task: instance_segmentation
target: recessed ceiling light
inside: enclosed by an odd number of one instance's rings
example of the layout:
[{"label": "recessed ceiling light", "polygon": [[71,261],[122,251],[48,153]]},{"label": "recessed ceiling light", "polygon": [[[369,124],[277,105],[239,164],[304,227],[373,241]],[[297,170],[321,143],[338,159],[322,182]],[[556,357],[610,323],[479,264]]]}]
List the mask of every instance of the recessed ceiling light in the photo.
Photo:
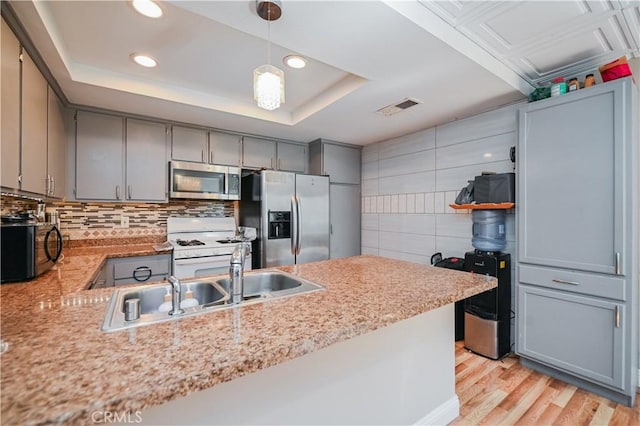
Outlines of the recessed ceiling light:
[{"label": "recessed ceiling light", "polygon": [[157,66],[157,61],[153,58],[147,55],[137,54],[138,53],[134,53],[130,55],[130,56],[133,61],[140,65],[148,68],[152,68],[156,66]]},{"label": "recessed ceiling light", "polygon": [[289,67],[291,68],[300,69],[305,67],[307,63],[306,59],[304,57],[297,55],[289,55],[284,58],[283,59],[283,63]]},{"label": "recessed ceiling light", "polygon": [[162,9],[154,2],[150,0],[133,0],[132,3],[133,7],[140,13],[148,17],[155,18],[160,18],[163,14]]}]

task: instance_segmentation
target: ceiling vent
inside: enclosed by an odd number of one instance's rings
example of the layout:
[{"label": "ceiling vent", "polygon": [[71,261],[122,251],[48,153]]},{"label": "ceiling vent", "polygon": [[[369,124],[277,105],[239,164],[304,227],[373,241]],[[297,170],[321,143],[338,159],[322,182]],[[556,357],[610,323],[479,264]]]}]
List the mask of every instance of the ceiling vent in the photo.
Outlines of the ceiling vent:
[{"label": "ceiling vent", "polygon": [[409,98],[405,98],[405,99],[397,103],[391,104],[376,111],[386,116],[391,116],[423,102],[415,99]]}]

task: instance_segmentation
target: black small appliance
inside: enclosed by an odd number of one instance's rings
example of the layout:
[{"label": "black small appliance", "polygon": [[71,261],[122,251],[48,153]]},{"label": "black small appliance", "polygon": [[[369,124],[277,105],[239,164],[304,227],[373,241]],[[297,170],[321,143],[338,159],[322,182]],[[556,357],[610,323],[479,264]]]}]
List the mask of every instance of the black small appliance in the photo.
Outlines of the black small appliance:
[{"label": "black small appliance", "polygon": [[465,270],[473,273],[492,276],[498,278],[498,287],[493,289],[465,299],[464,327],[465,331],[465,347],[474,352],[492,359],[499,359],[510,352],[511,283],[510,255],[508,253],[490,252],[477,250],[465,253]]},{"label": "black small appliance", "polygon": [[1,260],[0,283],[23,281],[32,279],[51,268],[59,258],[62,252],[62,237],[55,224],[39,222],[32,220],[8,222],[4,220],[0,229],[1,247]]}]

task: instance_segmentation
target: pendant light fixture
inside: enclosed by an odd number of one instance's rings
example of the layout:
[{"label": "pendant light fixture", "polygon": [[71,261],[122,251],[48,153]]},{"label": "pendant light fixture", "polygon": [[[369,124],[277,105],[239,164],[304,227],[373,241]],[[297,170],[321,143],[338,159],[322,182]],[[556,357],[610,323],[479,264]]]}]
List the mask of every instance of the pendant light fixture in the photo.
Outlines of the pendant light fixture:
[{"label": "pendant light fixture", "polygon": [[284,83],[284,72],[278,68],[270,65],[270,22],[279,19],[282,12],[279,0],[256,0],[256,9],[257,13],[260,17],[268,22],[267,59],[267,63],[256,68],[253,73],[254,98],[258,107],[268,110],[273,110],[278,108],[281,104],[285,102]]}]

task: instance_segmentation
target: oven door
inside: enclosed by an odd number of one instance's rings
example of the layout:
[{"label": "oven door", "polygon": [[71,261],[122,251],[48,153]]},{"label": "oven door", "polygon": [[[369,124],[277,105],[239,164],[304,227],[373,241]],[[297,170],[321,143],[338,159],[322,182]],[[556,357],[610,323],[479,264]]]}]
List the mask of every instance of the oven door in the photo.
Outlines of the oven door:
[{"label": "oven door", "polygon": [[[221,255],[217,256],[213,256],[179,259],[175,259],[173,263],[173,275],[180,279],[187,278],[215,275],[228,275],[230,267],[231,255]],[[244,268],[245,272],[251,270],[251,257],[250,255],[245,258]]]}]

